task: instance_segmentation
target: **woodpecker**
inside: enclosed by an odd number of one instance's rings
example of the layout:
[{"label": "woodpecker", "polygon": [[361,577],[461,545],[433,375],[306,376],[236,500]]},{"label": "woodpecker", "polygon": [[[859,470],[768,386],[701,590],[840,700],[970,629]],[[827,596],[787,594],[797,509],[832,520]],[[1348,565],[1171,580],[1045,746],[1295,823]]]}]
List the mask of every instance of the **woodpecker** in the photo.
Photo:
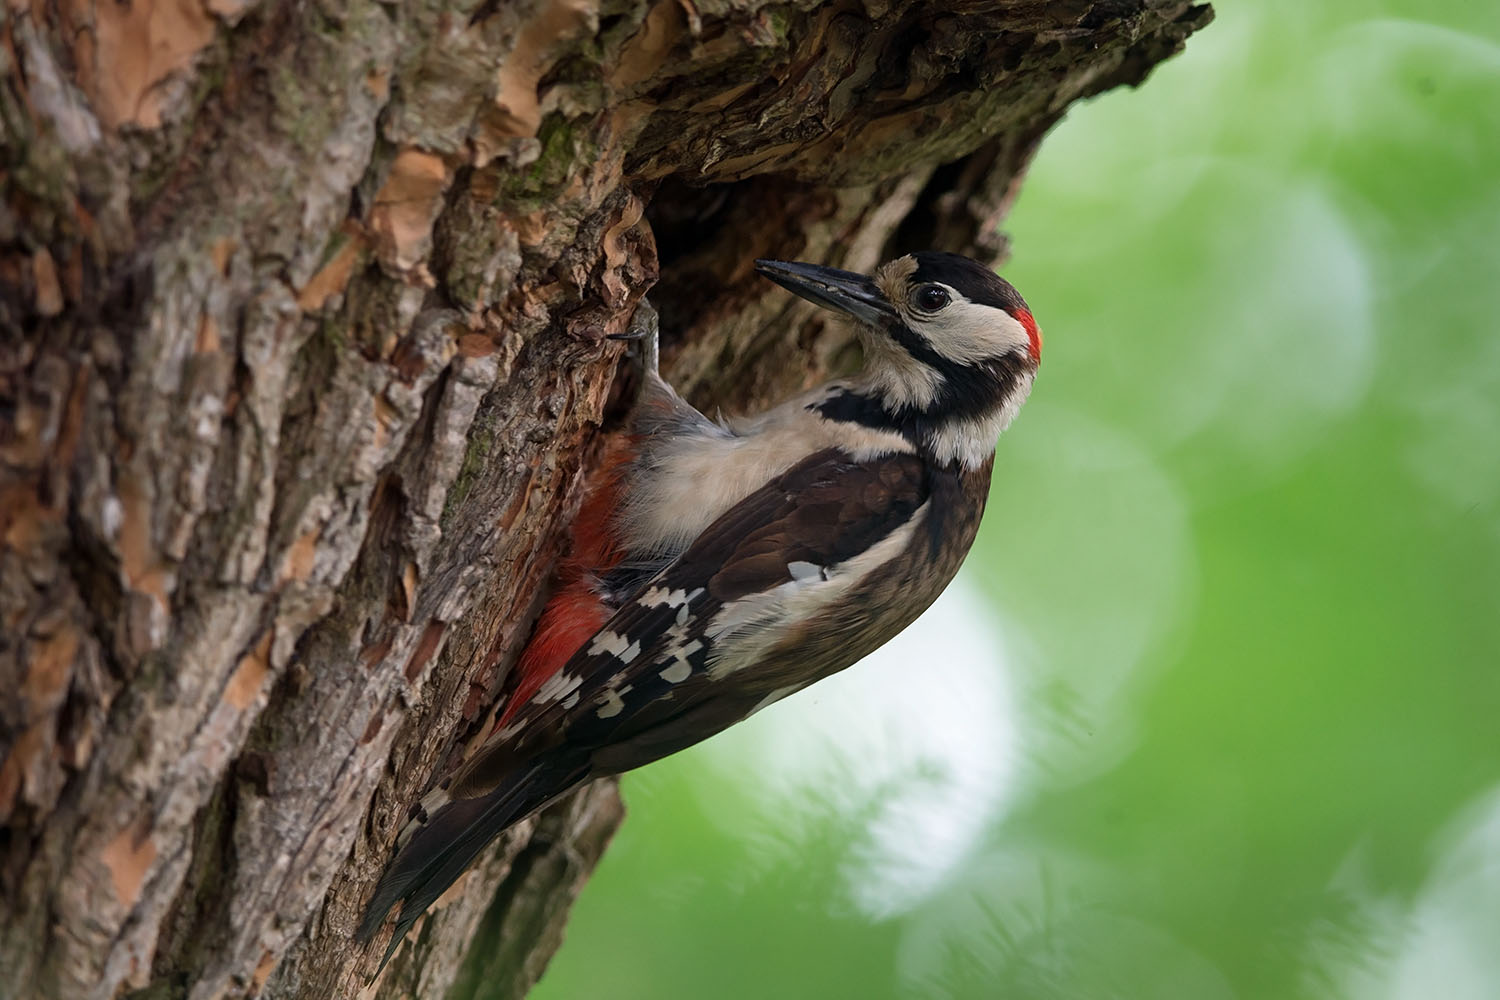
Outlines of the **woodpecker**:
[{"label": "woodpecker", "polygon": [[643,386],[624,430],[610,442],[575,524],[573,550],[517,668],[518,681],[484,746],[415,808],[356,934],[367,942],[382,925],[391,906],[402,903],[382,967],[418,918],[501,831],[586,781],[631,770],[698,743],[875,650],[922,614],[952,579],[974,540],[987,497],[996,441],[1027,398],[1040,361],[1042,336],[1021,295],[987,267],[957,254],[921,251],[886,263],[870,276],[812,264],[758,260],[758,273],[804,299],[851,317],[865,356],[861,373],[820,386],[751,419],[715,422],[689,406],[658,373],[654,314],[643,303],[632,326],[641,339]]}]

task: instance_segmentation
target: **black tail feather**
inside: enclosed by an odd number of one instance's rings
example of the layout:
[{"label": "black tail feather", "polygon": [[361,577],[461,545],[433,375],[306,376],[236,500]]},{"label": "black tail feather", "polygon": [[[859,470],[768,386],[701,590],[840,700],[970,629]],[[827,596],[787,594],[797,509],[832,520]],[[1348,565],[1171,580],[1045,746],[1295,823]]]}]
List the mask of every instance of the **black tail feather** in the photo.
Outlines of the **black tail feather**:
[{"label": "black tail feather", "polygon": [[478,798],[453,800],[434,812],[426,824],[411,837],[381,877],[355,935],[360,943],[368,942],[381,927],[391,906],[403,901],[394,933],[375,975],[379,974],[423,912],[456,881],[486,846],[503,831],[586,778],[586,767],[573,767],[560,774],[555,762],[533,765],[491,793]]}]

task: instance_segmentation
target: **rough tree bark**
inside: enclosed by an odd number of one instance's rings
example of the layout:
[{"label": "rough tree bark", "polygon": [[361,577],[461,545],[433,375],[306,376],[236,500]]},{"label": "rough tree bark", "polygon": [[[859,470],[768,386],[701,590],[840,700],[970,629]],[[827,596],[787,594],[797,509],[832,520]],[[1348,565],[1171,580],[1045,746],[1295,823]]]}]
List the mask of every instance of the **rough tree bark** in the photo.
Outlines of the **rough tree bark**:
[{"label": "rough tree bark", "polygon": [[[0,920],[0,995],[62,998],[352,997],[374,965],[349,935],[408,807],[479,731],[538,606],[619,368],[618,332],[647,288],[662,311],[669,373],[699,404],[751,407],[851,362],[847,334],[750,274],[756,255],[826,261],[861,270],[905,249],[934,247],[999,258],[998,224],[1036,142],[1075,99],[1139,81],[1210,16],[1187,0],[961,0],[957,3],[571,0],[13,0],[0,7]],[[558,944],[566,911],[622,816],[612,785],[589,789],[505,837],[425,922],[372,996],[520,997]]]}]

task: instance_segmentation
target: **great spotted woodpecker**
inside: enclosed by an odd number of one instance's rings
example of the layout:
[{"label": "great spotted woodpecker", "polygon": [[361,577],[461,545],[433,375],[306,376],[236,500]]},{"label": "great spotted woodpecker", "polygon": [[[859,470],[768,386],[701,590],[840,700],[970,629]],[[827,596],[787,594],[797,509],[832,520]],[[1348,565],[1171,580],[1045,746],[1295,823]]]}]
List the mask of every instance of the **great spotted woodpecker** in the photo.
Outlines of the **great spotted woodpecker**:
[{"label": "great spotted woodpecker", "polygon": [[758,273],[807,300],[852,316],[865,353],[862,373],[823,385],[751,419],[721,423],[709,420],[681,399],[657,373],[654,319],[643,305],[635,326],[643,331],[644,384],[626,430],[611,443],[577,520],[571,557],[518,665],[518,681],[486,744],[418,806],[366,910],[357,936],[367,941],[397,901],[403,903],[382,966],[417,919],[501,831],[581,783],[641,766],[704,740],[777,700],[861,659],[911,623],[950,582],[974,540],[988,492],[996,440],[1026,399],[1040,360],[1041,334],[1020,294],[991,270],[957,254],[925,252],[894,259],[869,276],[803,263],[757,261]]}]

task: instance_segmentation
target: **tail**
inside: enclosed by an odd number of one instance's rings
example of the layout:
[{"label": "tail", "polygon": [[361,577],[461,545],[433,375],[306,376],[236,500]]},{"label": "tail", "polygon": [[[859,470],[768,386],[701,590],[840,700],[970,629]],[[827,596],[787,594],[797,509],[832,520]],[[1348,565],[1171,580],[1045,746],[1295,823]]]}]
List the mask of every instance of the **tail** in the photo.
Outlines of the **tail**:
[{"label": "tail", "polygon": [[357,931],[356,940],[366,944],[383,924],[390,907],[403,901],[394,932],[375,975],[382,970],[423,912],[455,882],[484,848],[504,830],[586,779],[588,766],[582,761],[570,761],[561,768],[558,761],[537,761],[488,794],[474,798],[453,800],[435,811],[409,839],[382,876]]}]

